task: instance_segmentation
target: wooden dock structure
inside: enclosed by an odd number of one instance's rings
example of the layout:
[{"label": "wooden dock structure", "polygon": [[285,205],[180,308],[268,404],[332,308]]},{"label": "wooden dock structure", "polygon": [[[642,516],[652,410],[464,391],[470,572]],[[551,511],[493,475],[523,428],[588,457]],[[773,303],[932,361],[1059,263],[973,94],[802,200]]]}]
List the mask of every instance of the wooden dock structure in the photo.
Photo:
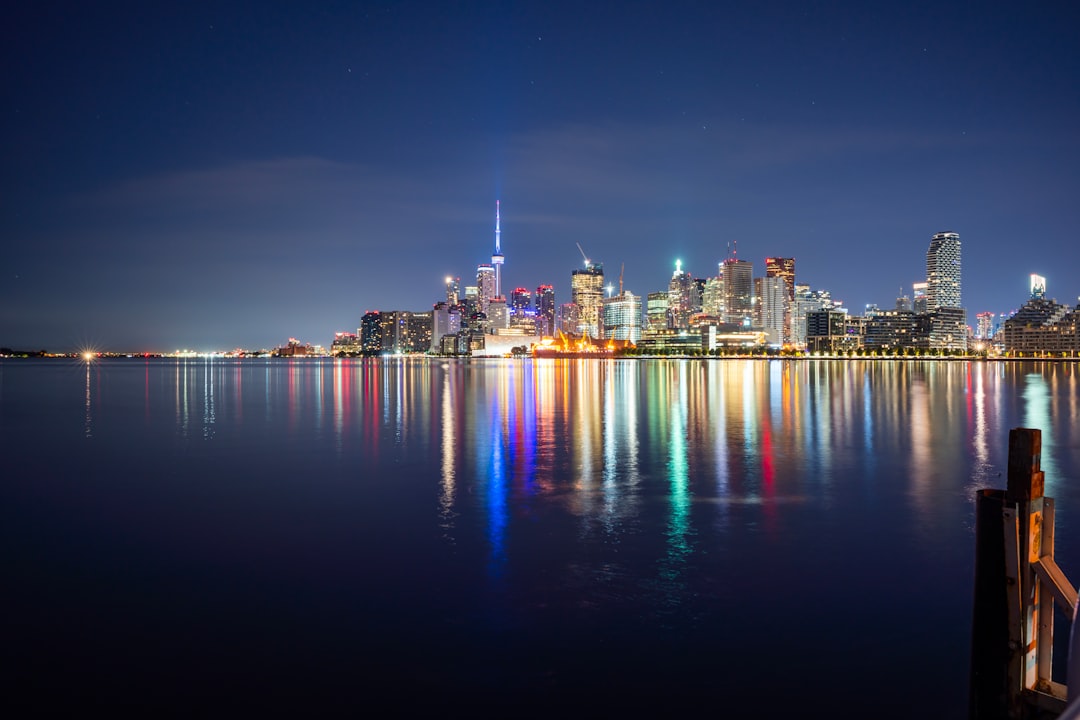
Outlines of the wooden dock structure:
[{"label": "wooden dock structure", "polygon": [[1028,428],[1010,429],[1007,488],[976,490],[975,527],[976,546],[969,696],[969,720],[1047,720],[1060,717],[1070,699],[1067,685],[1053,680],[1054,656],[1054,604],[1070,622],[1076,615],[1077,593],[1054,559],[1054,499],[1044,496],[1044,474],[1041,470],[1041,430]]}]

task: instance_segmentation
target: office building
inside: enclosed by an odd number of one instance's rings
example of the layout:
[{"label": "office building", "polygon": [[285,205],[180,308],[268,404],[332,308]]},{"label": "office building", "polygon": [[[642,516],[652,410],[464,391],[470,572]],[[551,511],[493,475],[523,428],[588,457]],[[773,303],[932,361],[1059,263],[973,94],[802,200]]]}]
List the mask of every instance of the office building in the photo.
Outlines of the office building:
[{"label": "office building", "polygon": [[651,335],[661,334],[671,329],[669,324],[670,320],[668,309],[668,291],[648,293],[646,300],[646,322],[645,333]]},{"label": "office building", "polygon": [[608,339],[627,341],[636,344],[641,340],[641,298],[628,291],[622,291],[617,295],[603,299],[603,338]]},{"label": "office building", "polygon": [[724,289],[725,322],[749,329],[753,322],[753,291],[752,262],[730,258],[724,261],[722,270]]},{"label": "office building", "polygon": [[577,306],[578,318],[578,325],[574,331],[577,335],[599,338],[601,330],[601,305],[603,298],[603,282],[604,276],[602,264],[587,261],[584,268],[573,270],[571,280],[571,302]]},{"label": "office building", "polygon": [[689,328],[689,319],[693,309],[694,282],[692,276],[681,268],[681,261],[677,260],[675,270],[669,283],[668,296],[669,327],[679,330],[683,330]]}]

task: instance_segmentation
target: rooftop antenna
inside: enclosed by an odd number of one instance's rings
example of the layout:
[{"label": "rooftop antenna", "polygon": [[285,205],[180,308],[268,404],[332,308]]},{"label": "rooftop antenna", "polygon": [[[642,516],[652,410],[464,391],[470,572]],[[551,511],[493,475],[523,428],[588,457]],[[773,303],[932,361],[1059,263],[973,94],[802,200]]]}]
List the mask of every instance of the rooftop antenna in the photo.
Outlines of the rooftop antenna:
[{"label": "rooftop antenna", "polygon": [[586,265],[588,265],[590,262],[589,258],[586,255],[580,244],[581,243],[576,243],[576,244],[584,259]]},{"label": "rooftop antenna", "polygon": [[619,295],[622,296],[623,294],[623,274],[625,266],[625,262],[623,262],[620,270],[619,283]]}]

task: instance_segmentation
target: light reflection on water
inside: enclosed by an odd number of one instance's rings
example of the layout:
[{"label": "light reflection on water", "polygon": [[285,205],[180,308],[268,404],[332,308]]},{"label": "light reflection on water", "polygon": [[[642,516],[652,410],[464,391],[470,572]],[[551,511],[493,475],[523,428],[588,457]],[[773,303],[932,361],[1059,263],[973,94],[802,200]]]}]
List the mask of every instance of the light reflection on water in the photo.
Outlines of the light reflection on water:
[{"label": "light reflection on water", "polygon": [[[882,607],[893,625],[932,628],[946,639],[930,661],[916,632],[909,647],[885,646],[854,674],[878,698],[883,678],[934,677],[939,695],[962,697],[970,574],[972,497],[977,488],[1003,486],[1009,428],[1040,427],[1048,493],[1058,499],[1058,549],[1066,572],[1080,562],[1080,515],[1077,365],[1057,363],[679,360],[236,360],[102,361],[57,379],[48,363],[0,363],[0,427],[9,463],[27,465],[42,494],[26,515],[35,527],[58,527],[68,516],[52,507],[66,478],[86,480],[83,494],[102,487],[99,511],[110,519],[109,537],[132,538],[133,547],[169,549],[166,567],[217,567],[223,557],[240,556],[229,582],[239,583],[257,568],[269,567],[275,592],[252,591],[247,603],[263,603],[279,589],[298,603],[311,592],[324,607],[341,594],[348,609],[385,599],[392,626],[425,652],[424,639],[457,627],[469,642],[487,632],[516,660],[557,650],[561,630],[573,626],[583,648],[611,643],[626,633],[688,676],[709,671],[692,662],[695,651],[721,663],[725,647],[745,648],[755,661],[724,668],[738,686],[752,687],[773,657],[757,637],[772,632],[820,653],[822,670],[799,665],[800,675],[814,679],[853,656],[831,622],[880,624]],[[854,592],[872,592],[879,602],[838,612]],[[627,659],[602,655],[620,673],[639,678]],[[138,524],[146,507],[165,514],[156,523]],[[916,671],[899,663],[908,654],[924,659]],[[189,537],[173,538],[166,528],[196,528]],[[194,554],[204,534],[215,539],[203,555]],[[510,667],[494,655],[470,660]],[[339,627],[368,627],[351,615]],[[548,663],[542,677],[564,677]],[[135,484],[109,486],[114,474]],[[515,642],[510,626],[531,638]],[[9,506],[30,496],[13,491]]]}]

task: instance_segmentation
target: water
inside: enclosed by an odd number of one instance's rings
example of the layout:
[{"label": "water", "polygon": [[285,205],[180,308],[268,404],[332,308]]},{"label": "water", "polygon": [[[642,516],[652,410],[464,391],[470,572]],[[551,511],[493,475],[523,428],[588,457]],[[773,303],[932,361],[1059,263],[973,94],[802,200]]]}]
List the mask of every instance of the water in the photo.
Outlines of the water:
[{"label": "water", "polygon": [[1075,583],[1080,577],[1080,366],[1060,363],[665,360],[127,360],[13,360],[0,362],[0,449],[3,458],[2,525],[6,562],[3,658],[20,699],[39,705],[198,712],[369,710],[385,699],[401,710],[424,707],[483,715],[528,715],[545,708],[565,715],[661,708],[665,714],[794,718],[815,709],[837,717],[966,717],[973,565],[973,494],[978,487],[1004,487],[1009,428],[1040,427],[1048,494],[1058,500],[1058,562]]}]

